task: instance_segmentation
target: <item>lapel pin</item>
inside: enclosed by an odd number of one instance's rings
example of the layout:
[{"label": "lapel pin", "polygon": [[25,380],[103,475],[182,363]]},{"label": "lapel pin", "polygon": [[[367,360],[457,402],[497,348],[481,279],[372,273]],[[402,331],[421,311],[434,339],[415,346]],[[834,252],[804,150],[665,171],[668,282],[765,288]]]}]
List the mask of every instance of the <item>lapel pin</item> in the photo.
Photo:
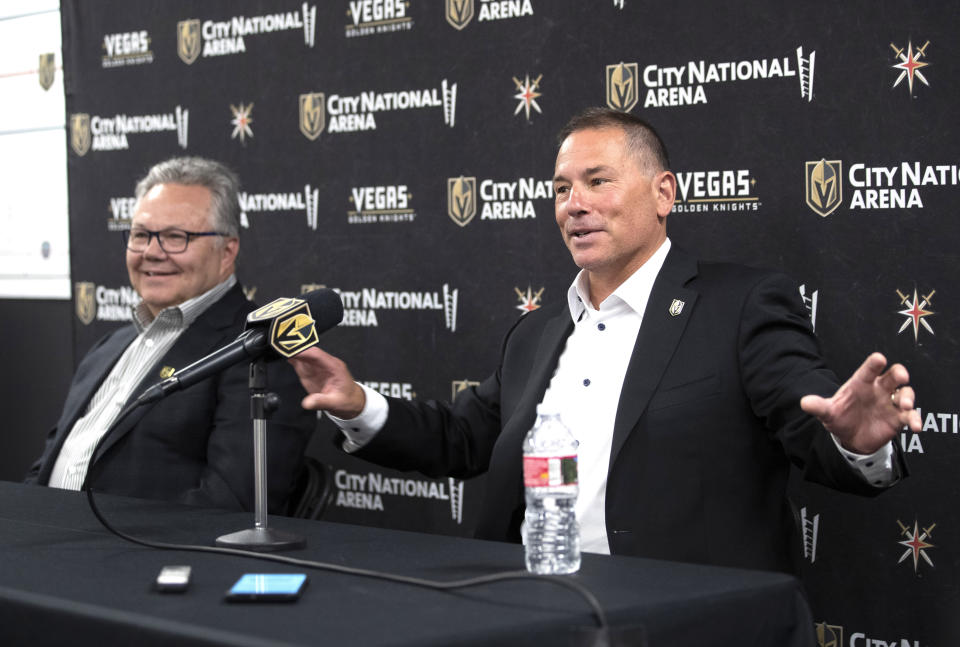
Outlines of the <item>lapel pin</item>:
[{"label": "lapel pin", "polygon": [[172,367],[168,366],[163,366],[159,374],[161,379],[166,379],[170,377],[174,374],[176,369]]},{"label": "lapel pin", "polygon": [[685,303],[684,301],[678,299],[674,299],[671,304],[669,310],[670,315],[675,317],[679,315],[684,307]]}]

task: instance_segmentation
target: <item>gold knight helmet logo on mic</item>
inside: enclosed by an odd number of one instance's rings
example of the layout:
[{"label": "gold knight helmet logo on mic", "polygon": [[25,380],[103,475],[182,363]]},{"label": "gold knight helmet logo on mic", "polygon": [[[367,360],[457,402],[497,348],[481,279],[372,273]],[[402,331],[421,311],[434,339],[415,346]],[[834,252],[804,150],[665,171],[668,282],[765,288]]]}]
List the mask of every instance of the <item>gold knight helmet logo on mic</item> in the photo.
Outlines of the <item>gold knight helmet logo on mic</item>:
[{"label": "gold knight helmet logo on mic", "polygon": [[283,315],[274,320],[270,333],[270,344],[272,348],[285,357],[291,357],[312,346],[318,342],[318,336],[313,318],[306,302],[302,302],[291,312]]},{"label": "gold knight helmet logo on mic", "polygon": [[291,298],[280,298],[250,313],[247,318],[248,323],[273,319],[269,334],[269,343],[274,350],[283,356],[289,358],[318,343],[318,334],[307,302],[303,299]]},{"label": "gold knight helmet logo on mic", "polygon": [[304,300],[296,298],[281,297],[255,310],[248,315],[247,320],[250,323],[269,320],[294,309],[296,306],[305,302]]}]

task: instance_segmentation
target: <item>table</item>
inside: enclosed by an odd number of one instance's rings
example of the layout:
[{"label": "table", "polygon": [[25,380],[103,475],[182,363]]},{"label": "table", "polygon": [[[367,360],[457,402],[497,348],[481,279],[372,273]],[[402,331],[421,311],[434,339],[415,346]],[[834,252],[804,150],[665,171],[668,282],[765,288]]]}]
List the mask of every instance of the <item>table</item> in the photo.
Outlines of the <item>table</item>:
[{"label": "table", "polygon": [[[572,591],[541,580],[510,581],[446,592],[355,576],[270,563],[248,557],[153,549],[133,544],[108,533],[93,516],[82,493],[0,481],[0,636],[4,645],[60,645],[64,644],[211,645],[593,645],[597,623],[588,604]],[[612,644],[682,647],[716,645],[814,645],[813,623],[798,581],[787,575],[639,559],[585,554],[580,572],[571,578],[595,593],[609,618]],[[307,547],[284,555],[437,580],[451,580],[523,568],[523,548],[517,545],[273,516],[269,526],[306,536]],[[157,541],[211,545],[217,536],[253,526],[253,515],[102,495],[96,497],[106,517],[123,532]],[[244,572],[308,572],[310,583],[299,602],[231,604],[222,600],[225,590]],[[190,564],[193,568],[192,586],[183,594],[155,593],[151,582],[165,564]]]}]

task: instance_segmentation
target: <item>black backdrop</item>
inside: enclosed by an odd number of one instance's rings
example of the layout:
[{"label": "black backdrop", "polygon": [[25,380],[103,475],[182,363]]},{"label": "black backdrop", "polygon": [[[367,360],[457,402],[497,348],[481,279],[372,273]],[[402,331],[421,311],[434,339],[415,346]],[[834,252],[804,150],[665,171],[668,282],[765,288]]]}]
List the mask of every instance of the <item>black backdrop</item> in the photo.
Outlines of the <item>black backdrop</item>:
[{"label": "black backdrop", "polygon": [[[562,298],[575,271],[553,224],[550,187],[557,131],[572,113],[587,105],[607,105],[641,115],[656,125],[667,142],[682,188],[668,231],[674,242],[707,258],[783,268],[798,279],[832,367],[846,375],[873,349],[908,364],[920,397],[925,433],[902,439],[914,475],[878,500],[862,500],[797,483],[793,496],[805,531],[804,577],[826,645],[944,645],[960,637],[957,484],[951,464],[960,456],[957,414],[956,260],[959,227],[952,221],[957,195],[957,8],[873,2],[717,5],[683,0],[664,5],[636,0],[345,0],[303,3],[291,0],[87,2],[64,0],[62,7],[68,122],[70,218],[75,311],[73,342],[76,357],[126,317],[131,301],[118,231],[129,225],[134,181],[154,162],[178,154],[208,155],[232,165],[244,181],[244,226],[238,275],[250,295],[261,303],[323,285],[342,291],[348,320],[323,338],[325,347],[348,361],[357,378],[393,395],[448,399],[463,382],[480,380],[493,369],[501,336],[523,310]],[[311,449],[334,465],[337,492],[327,519],[469,535],[483,484],[383,471],[331,452],[325,426]]]}]

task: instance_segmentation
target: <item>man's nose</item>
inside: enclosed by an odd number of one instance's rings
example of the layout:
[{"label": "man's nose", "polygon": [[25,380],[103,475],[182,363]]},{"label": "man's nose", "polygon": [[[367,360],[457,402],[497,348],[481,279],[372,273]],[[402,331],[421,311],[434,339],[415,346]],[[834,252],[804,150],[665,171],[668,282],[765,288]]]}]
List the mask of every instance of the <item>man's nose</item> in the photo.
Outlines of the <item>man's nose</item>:
[{"label": "man's nose", "polygon": [[574,185],[569,187],[569,194],[565,204],[565,207],[569,215],[576,215],[584,213],[589,209],[586,200],[583,188]]},{"label": "man's nose", "polygon": [[160,243],[159,234],[151,236],[147,246],[143,252],[144,257],[157,258],[162,258],[166,257],[166,253],[161,246]]}]

